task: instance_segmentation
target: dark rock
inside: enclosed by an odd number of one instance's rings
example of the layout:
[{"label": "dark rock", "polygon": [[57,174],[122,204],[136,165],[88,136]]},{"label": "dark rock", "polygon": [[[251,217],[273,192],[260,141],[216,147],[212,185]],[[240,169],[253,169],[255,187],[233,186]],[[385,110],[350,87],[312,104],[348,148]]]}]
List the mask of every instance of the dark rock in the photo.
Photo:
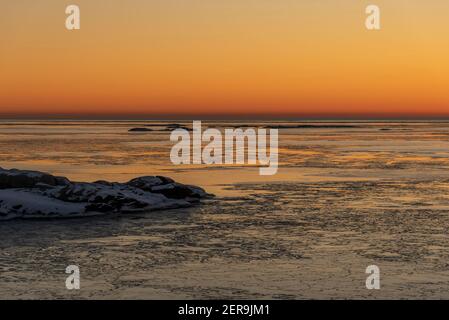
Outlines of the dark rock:
[{"label": "dark rock", "polygon": [[173,124],[148,124],[144,126],[147,127],[152,127],[153,129],[152,128],[153,131],[166,132],[170,132],[176,129],[183,129],[187,131],[193,131],[193,129],[183,125],[175,123],[171,123]]},{"label": "dark rock", "polygon": [[145,191],[149,191],[151,192],[153,187],[162,185],[172,183],[175,181],[171,179],[166,177],[160,176],[144,176],[146,177],[141,177],[133,179],[126,184],[140,189],[141,189]]},{"label": "dark rock", "polygon": [[132,128],[127,131],[132,132],[148,132],[153,131],[153,130],[149,128],[145,128],[139,127],[141,128]]},{"label": "dark rock", "polygon": [[210,196],[201,188],[193,186],[185,185],[178,183],[172,183],[153,187],[152,190],[153,193],[158,193],[162,194],[168,198],[176,199],[191,198],[197,198],[197,199]]},{"label": "dark rock", "polygon": [[140,189],[146,191],[154,193],[162,194],[166,197],[172,199],[182,199],[184,198],[195,199],[206,198],[214,195],[209,194],[203,189],[199,187],[178,183],[171,179],[166,177],[160,176],[148,176],[144,177],[140,177],[132,180],[126,184]]},{"label": "dark rock", "polygon": [[31,171],[12,169],[8,170],[0,168],[0,189],[17,188],[30,188],[34,187],[39,184],[42,184],[52,186],[65,185],[70,183],[68,179],[61,177],[56,177],[47,173],[40,172],[36,171]]}]

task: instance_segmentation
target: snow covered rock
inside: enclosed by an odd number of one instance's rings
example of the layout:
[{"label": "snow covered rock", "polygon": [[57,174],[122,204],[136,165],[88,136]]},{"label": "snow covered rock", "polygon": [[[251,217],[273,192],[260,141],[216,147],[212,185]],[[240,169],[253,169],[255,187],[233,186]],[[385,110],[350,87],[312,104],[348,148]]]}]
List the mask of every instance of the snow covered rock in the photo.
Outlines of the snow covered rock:
[{"label": "snow covered rock", "polygon": [[192,201],[198,200],[202,198],[206,198],[210,196],[205,190],[199,187],[195,186],[180,184],[169,178],[161,176],[148,176],[144,177],[135,178],[126,184],[140,189],[154,193],[162,194],[168,198],[175,199],[188,199]]},{"label": "snow covered rock", "polygon": [[0,220],[7,220],[17,218],[45,218],[68,217],[87,215],[83,203],[77,203],[79,204],[65,202],[55,199],[49,198],[37,192],[26,191],[19,189],[0,189]]},{"label": "snow covered rock", "polygon": [[105,181],[99,181],[92,183],[72,182],[65,178],[35,171],[7,170],[0,168],[0,220],[5,220],[17,218],[46,218],[87,216],[112,213],[118,214],[147,212],[164,209],[189,207],[203,198],[211,197],[202,188],[180,184],[169,178],[163,177],[143,177],[134,179],[127,183],[113,183]]}]

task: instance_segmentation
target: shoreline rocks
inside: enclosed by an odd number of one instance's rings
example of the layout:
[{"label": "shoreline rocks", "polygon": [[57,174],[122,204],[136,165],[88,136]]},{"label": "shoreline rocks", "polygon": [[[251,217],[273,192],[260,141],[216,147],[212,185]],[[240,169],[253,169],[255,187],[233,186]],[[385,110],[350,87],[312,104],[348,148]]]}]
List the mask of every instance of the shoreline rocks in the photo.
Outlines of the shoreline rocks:
[{"label": "shoreline rocks", "polygon": [[129,129],[128,132],[170,132],[176,129],[183,129],[187,131],[193,131],[192,128],[178,124],[173,123],[173,124],[160,125],[154,124],[150,124],[146,125],[143,127],[137,127]]},{"label": "shoreline rocks", "polygon": [[132,213],[144,213],[156,210],[190,207],[204,199],[214,197],[200,187],[181,184],[170,178],[159,176],[149,176],[136,178],[126,183],[122,183],[103,181],[97,181],[92,183],[80,182],[73,182],[64,177],[57,177],[50,174],[36,171],[19,170],[15,169],[8,170],[0,168],[0,220],[39,218],[58,218],[100,215],[115,213],[121,214]]},{"label": "shoreline rocks", "polygon": [[152,132],[153,130],[149,128],[138,127],[136,128],[132,128],[127,131],[129,132]]}]

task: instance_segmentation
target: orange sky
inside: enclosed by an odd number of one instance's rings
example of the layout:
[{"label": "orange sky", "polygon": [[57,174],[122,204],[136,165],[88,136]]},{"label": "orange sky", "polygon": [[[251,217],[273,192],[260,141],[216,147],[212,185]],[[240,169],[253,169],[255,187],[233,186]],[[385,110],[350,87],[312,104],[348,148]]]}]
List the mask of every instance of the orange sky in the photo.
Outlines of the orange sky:
[{"label": "orange sky", "polygon": [[[445,0],[373,0],[369,1],[339,0],[78,0],[73,2],[56,0],[25,0],[2,3],[0,10],[0,112],[3,116],[73,114],[104,115],[116,114],[175,115],[204,114],[320,116],[374,116],[378,115],[407,116],[449,115],[449,2]],[[378,4],[382,10],[382,31],[367,31],[364,26],[365,8],[369,4]],[[65,30],[65,6],[77,3],[81,9],[81,31]]]}]

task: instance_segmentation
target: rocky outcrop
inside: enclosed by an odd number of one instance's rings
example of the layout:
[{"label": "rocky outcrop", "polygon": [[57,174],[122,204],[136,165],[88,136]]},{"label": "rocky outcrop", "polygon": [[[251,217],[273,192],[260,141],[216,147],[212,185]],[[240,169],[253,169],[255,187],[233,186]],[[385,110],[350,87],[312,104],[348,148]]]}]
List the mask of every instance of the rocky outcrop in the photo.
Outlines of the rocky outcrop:
[{"label": "rocky outcrop", "polygon": [[164,209],[188,207],[198,202],[202,199],[213,197],[200,187],[186,185],[178,183],[168,177],[154,176],[140,177],[132,180],[127,183],[113,183],[105,181],[98,181],[93,183],[73,182],[63,177],[56,177],[46,173],[31,171],[13,170],[7,170],[0,168],[0,220],[5,220],[17,218],[48,218],[86,216],[114,213],[121,214],[147,212]]},{"label": "rocky outcrop", "polygon": [[149,132],[153,131],[153,130],[149,128],[145,128],[139,127],[137,128],[132,128],[127,131],[132,132]]},{"label": "rocky outcrop", "polygon": [[208,196],[204,189],[195,186],[189,185],[180,184],[169,178],[161,176],[156,176],[154,177],[141,177],[134,179],[127,183],[129,185],[152,193],[161,194],[169,198],[176,199],[189,199],[189,201],[197,201]]},{"label": "rocky outcrop", "polygon": [[189,127],[180,124],[174,123],[170,124],[156,123],[152,123],[154,124],[148,124],[143,126],[145,127],[140,127],[129,129],[128,132],[143,132],[147,131],[164,132],[170,132],[176,129],[182,129],[188,131],[193,131],[193,129]]},{"label": "rocky outcrop", "polygon": [[65,185],[70,183],[69,180],[63,177],[56,177],[49,174],[35,171],[17,170],[18,169],[5,170],[0,167],[0,189],[13,188],[31,188],[41,184],[52,186]]}]

